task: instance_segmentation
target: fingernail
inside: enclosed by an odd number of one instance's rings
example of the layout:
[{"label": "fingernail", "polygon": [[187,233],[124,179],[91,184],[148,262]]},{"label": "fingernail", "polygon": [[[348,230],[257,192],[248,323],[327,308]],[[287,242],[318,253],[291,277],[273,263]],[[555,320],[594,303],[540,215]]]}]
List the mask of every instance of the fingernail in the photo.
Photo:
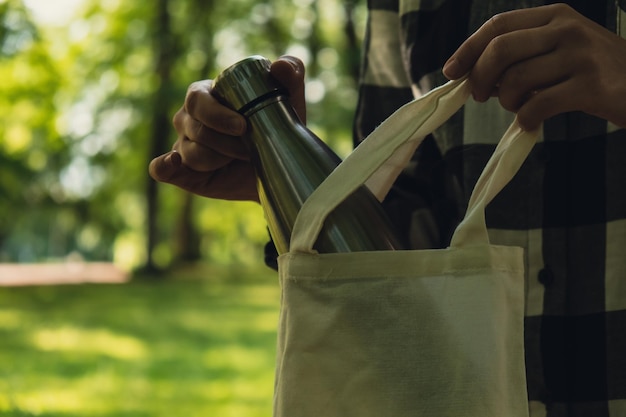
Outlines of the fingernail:
[{"label": "fingernail", "polygon": [[172,151],[169,155],[166,156],[165,161],[167,164],[173,167],[177,168],[181,165],[182,159],[180,154],[176,151]]},{"label": "fingernail", "polygon": [[457,59],[455,58],[450,58],[445,64],[443,68],[443,72],[446,77],[450,79],[454,79],[460,76],[458,73],[459,71],[459,64]]},{"label": "fingernail", "polygon": [[293,56],[285,55],[280,57],[281,60],[285,61],[290,64],[296,74],[300,73],[301,69],[301,67],[298,62],[295,61]]}]

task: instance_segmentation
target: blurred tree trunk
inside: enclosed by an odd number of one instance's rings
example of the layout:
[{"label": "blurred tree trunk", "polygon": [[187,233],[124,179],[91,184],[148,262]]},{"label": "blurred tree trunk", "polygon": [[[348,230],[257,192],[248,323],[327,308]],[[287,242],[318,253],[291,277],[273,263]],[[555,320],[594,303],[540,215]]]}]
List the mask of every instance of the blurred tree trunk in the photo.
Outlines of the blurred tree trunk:
[{"label": "blurred tree trunk", "polygon": [[177,226],[174,232],[176,241],[176,246],[174,262],[193,262],[199,260],[201,256],[200,247],[200,237],[196,226],[193,221],[194,194],[189,193],[185,193],[183,199],[178,219]]},{"label": "blurred tree trunk", "polygon": [[[194,222],[194,215],[193,215],[195,196],[190,193],[185,193],[178,217],[177,226],[174,231],[175,246],[174,263],[194,262],[201,258],[201,252],[200,248],[201,240],[198,230]],[[198,0],[190,2],[192,12],[188,18],[188,23],[189,27],[200,28],[203,32],[203,40],[200,45],[195,46],[205,53],[206,59],[204,63],[199,70],[194,80],[188,80],[190,83],[197,80],[205,79],[209,76],[209,72],[214,68],[214,57],[216,53],[213,47],[212,40],[215,34],[214,26],[210,22],[211,11],[214,9],[214,0]]]},{"label": "blurred tree trunk", "polygon": [[358,85],[360,74],[361,58],[360,46],[356,31],[355,14],[355,10],[359,0],[349,0],[344,3],[344,7],[346,19],[344,25],[344,31],[347,41],[347,49],[346,54],[348,73],[352,76],[355,85]]},{"label": "blurred tree trunk", "polygon": [[[168,11],[169,0],[156,0],[156,7],[152,30],[153,38],[153,48],[155,60],[154,67],[158,85],[154,93],[151,129],[149,136],[151,141],[149,160],[167,151],[171,133],[169,109],[171,96],[170,92],[172,68],[175,60],[175,50],[174,39],[171,32],[170,17]],[[159,240],[158,213],[158,187],[156,181],[148,180],[146,192],[147,202],[147,258],[145,268],[149,273],[158,271],[154,258],[154,250]]]}]

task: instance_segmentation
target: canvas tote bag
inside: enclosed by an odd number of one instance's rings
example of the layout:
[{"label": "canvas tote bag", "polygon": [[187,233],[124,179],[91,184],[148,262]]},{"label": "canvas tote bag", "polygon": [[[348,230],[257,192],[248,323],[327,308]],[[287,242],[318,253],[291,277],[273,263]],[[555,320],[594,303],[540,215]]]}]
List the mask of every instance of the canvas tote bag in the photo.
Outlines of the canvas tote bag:
[{"label": "canvas tote bag", "polygon": [[312,248],[327,214],[363,182],[381,199],[423,138],[456,112],[468,98],[469,88],[465,79],[448,83],[398,110],[349,155],[303,205],[293,230],[290,251],[279,258],[279,274],[282,292],[277,355],[274,409],[275,417],[462,417],[520,417],[528,415],[523,342],[524,290],[523,249],[516,247],[495,246],[489,243],[484,212],[485,207],[516,173],[536,140],[537,132],[523,132],[515,122],[504,135],[476,185],[465,217],[455,232],[449,249],[318,254]]}]

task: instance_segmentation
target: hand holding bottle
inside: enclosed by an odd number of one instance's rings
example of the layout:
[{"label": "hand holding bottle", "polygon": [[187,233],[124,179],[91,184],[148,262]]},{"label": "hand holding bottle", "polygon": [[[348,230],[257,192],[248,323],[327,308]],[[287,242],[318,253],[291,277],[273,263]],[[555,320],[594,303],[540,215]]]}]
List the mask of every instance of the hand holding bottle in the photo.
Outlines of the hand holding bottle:
[{"label": "hand holding bottle", "polygon": [[[305,202],[336,168],[342,161],[328,145],[305,126],[291,102],[288,91],[272,74],[270,60],[255,54],[226,68],[215,80],[212,94],[222,102],[246,116],[249,128],[242,137],[243,142],[247,145],[258,180],[259,200],[263,208],[270,232],[279,254],[288,253],[290,246],[292,229]],[[402,244],[398,239],[391,221],[387,217],[381,204],[365,185],[361,185],[334,207],[325,219],[313,249],[322,253],[402,249]]]},{"label": "hand holding bottle", "polygon": [[[191,192],[205,197],[229,200],[245,200],[258,201],[255,172],[250,162],[248,150],[239,137],[247,131],[247,122],[243,116],[218,102],[211,93],[213,80],[205,80],[192,83],[187,92],[184,104],[174,117],[173,121],[178,137],[171,151],[153,159],[149,168],[150,175],[157,181],[169,183]],[[292,104],[301,120],[305,121],[306,113],[304,95],[304,66],[300,60],[294,57],[284,56],[272,63],[271,70],[272,75],[283,84],[289,92]]]}]

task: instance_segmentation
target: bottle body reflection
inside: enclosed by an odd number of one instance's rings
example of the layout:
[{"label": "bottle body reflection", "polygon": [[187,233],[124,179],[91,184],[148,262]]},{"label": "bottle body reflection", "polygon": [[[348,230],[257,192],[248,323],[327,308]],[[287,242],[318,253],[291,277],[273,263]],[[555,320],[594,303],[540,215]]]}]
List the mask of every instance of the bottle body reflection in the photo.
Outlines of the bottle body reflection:
[{"label": "bottle body reflection", "polygon": [[[311,193],[316,189],[341,161],[335,153],[300,121],[285,91],[269,74],[269,61],[261,57],[249,57],[226,70],[215,79],[214,90],[218,98],[247,117],[249,129],[243,138],[250,150],[252,163],[257,173],[259,198],[264,210],[269,229],[279,254],[288,252],[292,228],[301,206]],[[361,186],[329,215],[314,247],[320,253],[402,249],[391,224],[378,200],[365,186]]]}]

